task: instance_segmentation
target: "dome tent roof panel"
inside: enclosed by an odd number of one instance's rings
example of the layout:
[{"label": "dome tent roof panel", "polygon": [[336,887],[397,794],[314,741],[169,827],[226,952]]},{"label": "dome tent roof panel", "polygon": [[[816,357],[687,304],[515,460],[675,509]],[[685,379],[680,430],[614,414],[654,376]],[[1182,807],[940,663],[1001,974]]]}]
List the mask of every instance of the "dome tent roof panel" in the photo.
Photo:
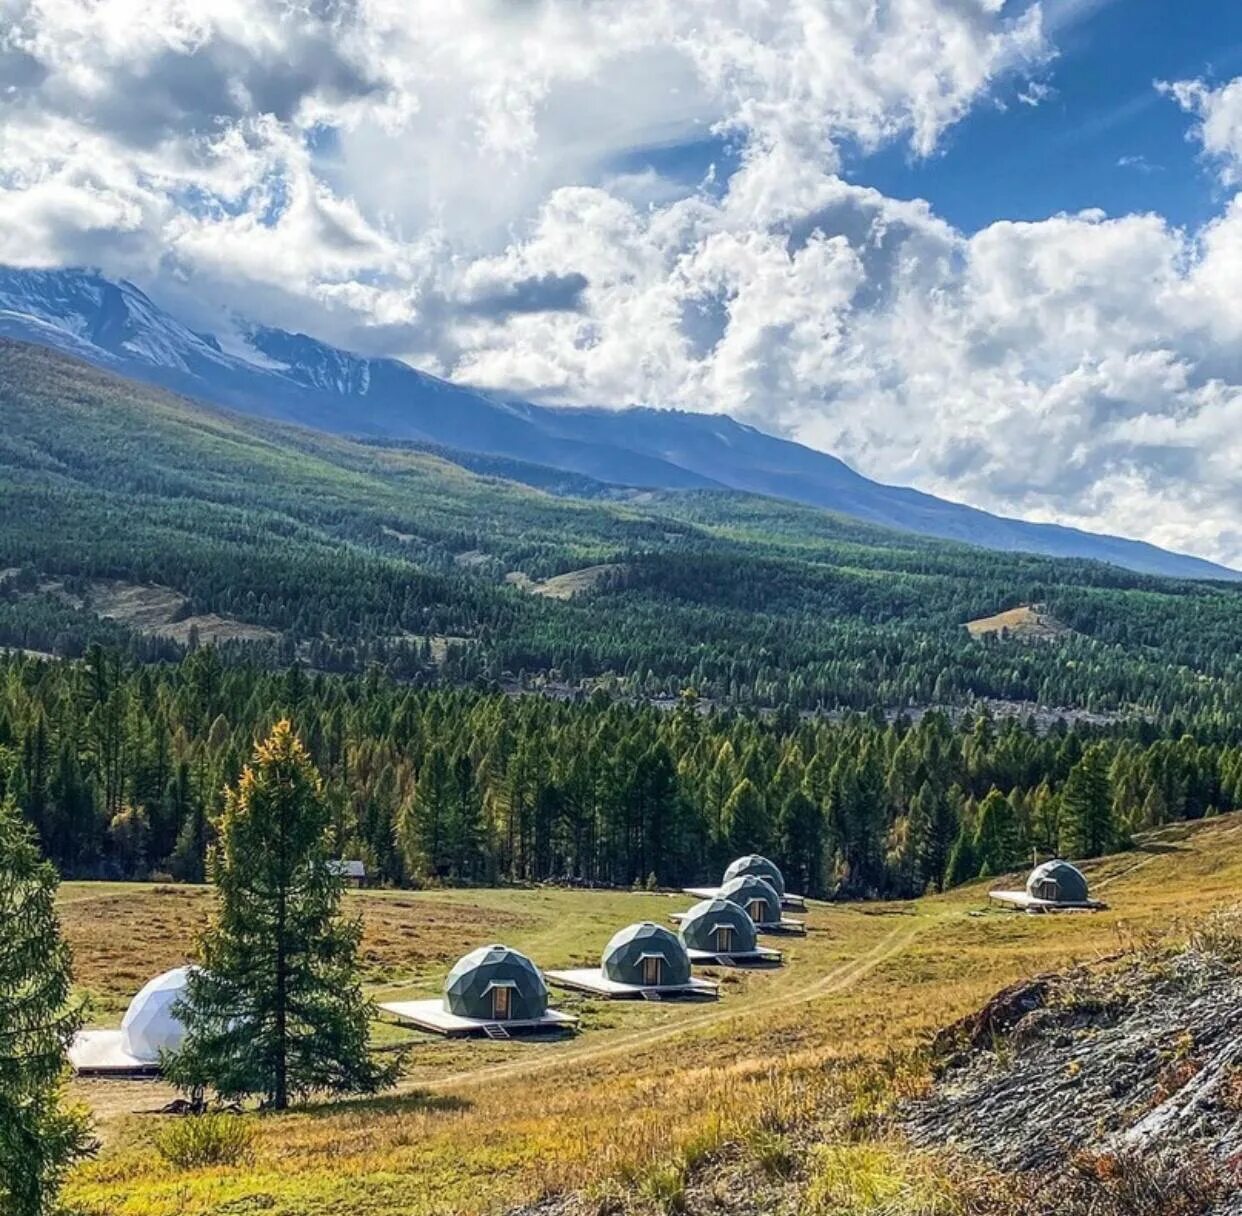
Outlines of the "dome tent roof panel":
[{"label": "dome tent roof panel", "polygon": [[450,971],[445,981],[443,1004],[446,1011],[460,1017],[489,1021],[496,1017],[491,992],[502,987],[512,993],[507,1017],[519,1021],[534,1021],[544,1017],[548,1006],[548,990],[542,974],[530,959],[516,950],[498,944],[479,948],[462,957]]},{"label": "dome tent roof panel", "polygon": [[767,881],[782,899],[787,892],[783,874],[779,867],[769,859],[757,854],[750,854],[735,859],[725,870],[722,886],[736,878],[748,875],[754,875]]},{"label": "dome tent roof panel", "polygon": [[177,1051],[184,1041],[186,1032],[181,1020],[174,1012],[174,1006],[185,996],[190,967],[179,967],[166,972],[150,980],[132,1000],[121,1023],[121,1045],[123,1051],[140,1061],[156,1064],[163,1053]]},{"label": "dome tent roof panel", "polygon": [[731,930],[730,952],[749,953],[757,949],[757,936],[754,923],[743,906],[722,896],[697,903],[685,914],[680,923],[680,937],[687,948],[713,953],[721,949],[717,930],[723,927]]},{"label": "dome tent roof panel", "polygon": [[685,947],[678,936],[666,928],[651,922],[640,922],[626,927],[615,934],[606,947],[601,962],[601,973],[614,982],[644,987],[650,986],[651,981],[644,973],[644,962],[653,958],[661,960],[658,986],[679,986],[689,984],[691,977],[691,963]]},{"label": "dome tent roof panel", "polygon": [[780,925],[782,918],[780,897],[772,886],[764,879],[755,875],[748,874],[730,880],[721,888],[720,896],[744,908],[757,926]]},{"label": "dome tent roof panel", "polygon": [[1085,877],[1080,870],[1069,862],[1059,859],[1052,859],[1037,866],[1027,879],[1026,891],[1032,898],[1065,903],[1083,903],[1089,900],[1088,885]]}]

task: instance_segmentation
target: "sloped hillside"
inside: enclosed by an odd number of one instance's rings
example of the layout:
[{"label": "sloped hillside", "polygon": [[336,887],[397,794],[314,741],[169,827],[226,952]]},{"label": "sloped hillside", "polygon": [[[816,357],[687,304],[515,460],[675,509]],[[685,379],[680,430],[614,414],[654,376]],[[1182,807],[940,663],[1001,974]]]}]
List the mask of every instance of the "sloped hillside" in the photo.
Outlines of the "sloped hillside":
[{"label": "sloped hillside", "polygon": [[1025,640],[1053,640],[1063,637],[1071,632],[1068,627],[1054,617],[1041,605],[1023,605],[993,615],[968,622],[965,627],[972,637],[983,637],[992,636]]},{"label": "sloped hillside", "polygon": [[[321,670],[358,670],[373,662],[402,677],[500,681],[524,673],[572,690],[589,690],[602,680],[631,696],[675,696],[689,684],[707,699],[820,707],[921,706],[989,699],[1148,713],[1229,708],[1242,699],[1242,587],[1159,580],[1092,563],[995,553],[888,530],[794,504],[724,491],[667,492],[621,501],[561,497],[409,448],[380,447],[218,411],[111,375],[45,349],[0,341],[0,569],[17,569],[0,594],[0,646],[75,656],[95,641],[129,648],[141,658],[173,658],[190,632],[145,633],[37,591],[47,584],[159,586],[184,599],[181,616],[240,624],[231,643],[263,662],[286,663],[296,655]],[[1016,594],[1075,630],[1054,653],[1030,646],[1022,659],[973,642],[961,625]],[[465,638],[441,664],[416,639]],[[505,582],[519,573],[549,594],[530,596]],[[624,578],[595,574],[621,566]]]}]

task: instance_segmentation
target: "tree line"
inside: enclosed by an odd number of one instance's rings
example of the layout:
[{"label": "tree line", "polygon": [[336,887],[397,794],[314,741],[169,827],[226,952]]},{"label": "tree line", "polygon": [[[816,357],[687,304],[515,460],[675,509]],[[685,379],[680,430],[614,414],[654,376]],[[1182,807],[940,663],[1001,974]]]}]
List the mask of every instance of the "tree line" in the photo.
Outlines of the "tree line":
[{"label": "tree line", "polygon": [[1143,829],[1232,809],[1242,804],[1242,748],[1227,728],[1189,730],[1178,720],[1073,726],[968,713],[954,721],[941,712],[888,722],[878,713],[812,717],[787,706],[770,714],[707,707],[689,690],[669,709],[602,694],[562,701],[474,688],[414,688],[373,669],[359,678],[227,664],[209,647],[176,664],[141,665],[97,646],[78,664],[0,657],[0,796],[12,796],[60,871],[74,876],[201,880],[228,786],[236,782],[255,743],[279,720],[289,718],[323,778],[335,855],[363,860],[376,880],[404,885],[554,881],[623,885],[677,885],[714,879],[733,856],[757,850],[785,867],[791,887],[818,896],[901,897],[1025,865],[1034,855],[1096,856]]}]

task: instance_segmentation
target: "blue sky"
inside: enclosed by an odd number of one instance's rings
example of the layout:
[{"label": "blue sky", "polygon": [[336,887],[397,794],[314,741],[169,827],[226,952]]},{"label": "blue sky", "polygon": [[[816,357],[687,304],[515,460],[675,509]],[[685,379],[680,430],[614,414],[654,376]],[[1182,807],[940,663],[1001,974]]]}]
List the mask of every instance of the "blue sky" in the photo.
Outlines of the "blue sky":
[{"label": "blue sky", "polygon": [[420,0],[293,5],[280,0],[145,0],[139,23],[128,0],[0,0],[0,263],[91,266],[130,279],[202,330],[229,330],[240,316],[408,362],[441,375],[547,401],[719,412],[835,454],[868,475],[1004,513],[1144,539],[1242,565],[1242,0]]},{"label": "blue sky", "polygon": [[939,150],[928,158],[916,159],[898,145],[871,156],[851,156],[848,176],[897,197],[924,196],[941,216],[970,232],[998,219],[1038,220],[1059,212],[1099,207],[1112,216],[1153,209],[1177,225],[1199,226],[1219,209],[1222,193],[1199,145],[1189,138],[1186,116],[1170,97],[1157,93],[1154,82],[1199,78],[1222,84],[1242,71],[1242,4],[1232,0],[1108,0],[1054,30],[1056,55],[1040,78],[1052,91],[1035,106],[1024,104],[1014,96],[1022,87],[1000,89],[1000,105],[984,102],[946,135]]},{"label": "blue sky", "polygon": [[[1157,82],[1196,79],[1221,85],[1242,72],[1242,2],[1219,0],[1070,0],[1043,5],[1053,53],[1046,66],[1033,74],[1005,77],[963,120],[947,129],[932,154],[918,157],[905,140],[892,140],[874,152],[847,141],[843,146],[843,177],[898,199],[925,198],[937,214],[968,234],[1000,219],[1037,221],[1059,213],[1098,208],[1112,216],[1152,210],[1179,227],[1198,228],[1218,212],[1226,195],[1178,103],[1157,89]],[[632,172],[644,168],[693,187],[715,165],[718,189],[723,189],[737,163],[737,147],[711,137],[680,144],[633,148],[613,160],[613,169]]]}]

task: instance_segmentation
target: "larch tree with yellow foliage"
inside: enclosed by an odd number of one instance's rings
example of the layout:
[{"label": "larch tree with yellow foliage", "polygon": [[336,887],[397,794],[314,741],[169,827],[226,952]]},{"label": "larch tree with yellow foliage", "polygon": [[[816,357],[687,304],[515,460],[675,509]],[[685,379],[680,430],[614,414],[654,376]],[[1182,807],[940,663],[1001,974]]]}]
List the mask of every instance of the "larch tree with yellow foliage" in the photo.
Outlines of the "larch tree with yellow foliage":
[{"label": "larch tree with yellow foliage", "polygon": [[395,1065],[379,1065],[368,1049],[368,1027],[374,1009],[361,990],[357,961],[362,922],[341,916],[342,876],[330,863],[327,842],[330,813],[316,769],[288,721],[280,721],[260,746],[235,787],[228,790],[208,868],[218,894],[218,910],[200,942],[201,965],[192,971],[181,1011],[187,1030],[184,1046],[166,1066],[171,1080],[189,1091],[210,1088],[226,1100],[258,1095],[267,1109],[285,1109],[290,1102],[317,1092],[369,1094],[393,1082]]}]

